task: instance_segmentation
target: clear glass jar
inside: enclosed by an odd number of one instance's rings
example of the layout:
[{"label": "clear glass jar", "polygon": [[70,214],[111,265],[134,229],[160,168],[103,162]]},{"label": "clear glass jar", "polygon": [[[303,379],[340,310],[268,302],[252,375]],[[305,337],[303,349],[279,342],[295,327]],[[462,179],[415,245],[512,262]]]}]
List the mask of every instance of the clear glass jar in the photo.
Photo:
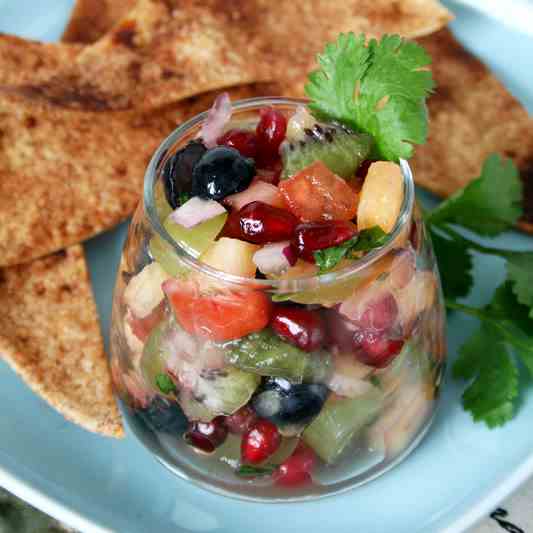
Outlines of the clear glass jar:
[{"label": "clear glass jar", "polygon": [[[436,406],[445,360],[445,316],[438,273],[430,241],[415,203],[413,179],[407,162],[401,161],[405,196],[399,217],[386,245],[328,274],[296,277],[275,279],[245,279],[215,270],[196,259],[198,243],[180,235],[170,235],[163,222],[170,211],[164,199],[161,170],[169,157],[197,135],[206,114],[200,114],[181,126],[164,141],[151,160],[145,178],[144,197],[133,218],[121,260],[114,295],[111,337],[113,383],[129,427],[155,456],[174,473],[215,492],[244,499],[290,501],[327,496],[359,485],[382,474],[410,453],[429,428]],[[202,330],[214,312],[231,322],[233,313],[245,314],[264,326],[267,311],[285,300],[320,312],[328,326],[329,346],[319,352],[306,353],[270,337],[267,328],[248,337],[227,342],[208,341],[189,332]],[[241,467],[241,434],[255,411],[275,422],[282,435],[280,448],[265,462],[254,466],[250,476]],[[393,317],[386,334],[373,331],[375,342],[400,343],[399,354],[383,368],[365,366],[354,357],[350,346],[364,316],[371,322]],[[289,458],[301,441],[315,452],[310,480],[290,486],[279,482],[273,470]],[[254,126],[260,107],[271,106],[289,114],[302,101],[277,98],[260,98],[235,103],[232,125]],[[177,293],[182,312],[179,323],[160,287],[169,280]],[[191,439],[191,420],[203,420],[207,441]],[[244,405],[252,406],[239,411],[239,417],[226,418]],[[229,294],[235,307],[224,304]],[[206,423],[216,415],[216,425]],[[220,227],[206,228],[216,234]]]}]

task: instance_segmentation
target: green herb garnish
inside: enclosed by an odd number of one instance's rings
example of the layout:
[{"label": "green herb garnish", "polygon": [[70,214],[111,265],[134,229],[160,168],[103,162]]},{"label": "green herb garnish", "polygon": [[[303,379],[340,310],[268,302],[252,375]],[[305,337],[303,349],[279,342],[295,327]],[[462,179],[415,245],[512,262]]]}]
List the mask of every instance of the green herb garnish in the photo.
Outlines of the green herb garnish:
[{"label": "green herb garnish", "polygon": [[[459,350],[459,357],[453,367],[453,376],[472,381],[465,390],[462,399],[463,405],[476,421],[483,421],[490,427],[501,426],[514,415],[519,391],[518,369],[512,355],[516,355],[533,375],[533,272],[533,251],[514,251],[486,246],[466,236],[455,228],[460,227],[484,236],[495,236],[512,228],[521,215],[522,185],[516,168],[512,162],[493,154],[486,159],[480,176],[424,216],[432,238],[448,308],[465,313],[480,320],[482,325]],[[506,261],[507,281],[495,291],[490,304],[482,309],[458,303],[455,299],[467,296],[473,287],[473,253],[497,256]]]},{"label": "green herb garnish", "polygon": [[278,467],[277,465],[251,466],[253,465],[241,465],[235,472],[236,475],[242,477],[256,477],[261,476],[272,475]]},{"label": "green herb garnish", "polygon": [[[483,421],[490,427],[501,425],[512,417],[516,408],[520,384],[513,354],[533,373],[533,251],[516,251],[487,246],[463,234],[461,228],[485,237],[492,237],[512,228],[522,214],[523,188],[515,164],[493,153],[485,162],[480,176],[425,215],[428,230],[432,237],[448,308],[476,317],[482,322],[481,327],[464,345],[454,366],[454,376],[472,381],[463,393],[463,404],[476,421]],[[309,108],[318,119],[340,122],[356,131],[369,133],[375,142],[371,159],[392,160],[407,159],[413,154],[413,145],[426,142],[428,121],[425,100],[435,85],[428,67],[431,59],[422,47],[395,35],[385,35],[378,41],[373,39],[366,43],[365,35],[340,34],[336,42],[327,44],[323,53],[318,56],[319,68],[310,74],[305,90],[310,99]],[[473,257],[475,253],[498,256],[506,262],[507,281],[495,291],[490,304],[482,308],[467,306],[455,300],[469,295],[473,285]],[[360,236],[338,246],[315,252],[315,258],[320,274],[331,270],[345,257],[384,244],[377,236],[370,237],[367,245]]]},{"label": "green herb garnish", "polygon": [[378,41],[372,38],[366,46],[365,35],[340,34],[336,42],[327,44],[323,53],[318,56],[319,69],[311,73],[305,91],[311,100],[308,107],[317,118],[334,120],[342,123],[357,131],[361,131],[371,134],[375,140],[376,158],[396,161],[400,158],[408,159],[413,153],[413,144],[423,144],[427,135],[427,114],[425,99],[434,87],[432,75],[428,68],[431,60],[426,51],[414,42],[405,40],[397,35],[385,35]]},{"label": "green herb garnish", "polygon": [[178,196],[178,200],[179,206],[181,206],[191,199],[191,194],[190,194],[186,192],[180,192]]},{"label": "green herb garnish", "polygon": [[314,252],[314,258],[319,270],[319,274],[324,274],[336,266],[343,258],[354,258],[356,253],[368,251],[383,246],[389,235],[378,226],[373,227],[363,230],[356,236],[339,245]]},{"label": "green herb garnish", "polygon": [[167,374],[163,373],[156,374],[155,380],[156,384],[160,391],[164,394],[168,394],[172,393],[176,391],[176,387],[171,378]]}]

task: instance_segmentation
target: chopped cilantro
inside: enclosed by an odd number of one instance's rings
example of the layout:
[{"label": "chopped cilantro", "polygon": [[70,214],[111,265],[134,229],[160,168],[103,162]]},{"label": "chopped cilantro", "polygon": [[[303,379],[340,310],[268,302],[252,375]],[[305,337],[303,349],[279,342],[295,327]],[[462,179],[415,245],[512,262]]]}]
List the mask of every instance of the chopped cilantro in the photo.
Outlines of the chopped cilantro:
[{"label": "chopped cilantro", "polygon": [[268,475],[272,475],[278,467],[277,465],[265,465],[261,466],[245,465],[241,465],[235,472],[237,476],[244,477],[255,477]]},{"label": "chopped cilantro", "polygon": [[315,261],[319,271],[319,275],[327,272],[339,264],[342,259],[346,258],[353,258],[353,254],[371,250],[383,246],[388,238],[388,234],[382,230],[379,226],[376,226],[362,230],[359,234],[339,245],[314,252]]},{"label": "chopped cilantro", "polygon": [[365,35],[340,34],[336,42],[327,44],[323,53],[318,56],[319,69],[311,73],[305,91],[311,100],[309,107],[317,118],[339,121],[355,130],[371,134],[375,140],[376,158],[396,161],[400,158],[408,159],[413,153],[413,144],[425,143],[427,133],[427,114],[425,100],[434,86],[432,75],[428,68],[430,57],[424,49],[414,42],[405,40],[397,35],[385,35],[378,41],[372,38],[366,46]]},{"label": "chopped cilantro", "polygon": [[178,198],[178,202],[179,206],[181,206],[191,199],[191,195],[189,193],[185,192],[180,192]]},{"label": "chopped cilantro", "polygon": [[164,373],[160,373],[155,377],[156,384],[160,391],[164,394],[169,394],[175,392],[176,388],[172,380],[168,375]]}]

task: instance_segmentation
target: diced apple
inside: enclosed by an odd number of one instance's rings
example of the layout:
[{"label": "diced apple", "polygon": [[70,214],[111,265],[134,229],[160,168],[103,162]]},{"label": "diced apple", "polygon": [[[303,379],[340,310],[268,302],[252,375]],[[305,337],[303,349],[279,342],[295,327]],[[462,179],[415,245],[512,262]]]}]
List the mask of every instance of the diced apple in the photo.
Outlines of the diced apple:
[{"label": "diced apple", "polygon": [[253,255],[260,247],[240,240],[223,237],[214,243],[204,252],[200,258],[201,261],[214,268],[233,275],[255,278],[256,266],[253,260]]},{"label": "diced apple", "polygon": [[380,226],[387,233],[391,232],[398,218],[404,197],[403,188],[403,179],[400,167],[395,163],[383,161],[379,161],[370,165],[368,172],[361,191],[357,216],[358,229],[362,230],[376,226]]},{"label": "diced apple", "polygon": [[359,362],[355,358],[352,354],[336,354],[333,359],[334,365],[334,369],[326,384],[332,391],[341,396],[353,398],[367,394],[374,386],[367,379],[374,369]]},{"label": "diced apple", "polygon": [[130,280],[124,292],[124,301],[135,316],[140,319],[144,318],[152,312],[160,303],[164,297],[161,285],[170,277],[156,261],[146,266],[135,276]]},{"label": "diced apple", "polygon": [[399,309],[399,317],[405,331],[409,331],[420,313],[431,308],[435,301],[437,293],[437,281],[434,275],[431,271],[418,271],[408,284],[401,290],[397,294],[397,301]]}]

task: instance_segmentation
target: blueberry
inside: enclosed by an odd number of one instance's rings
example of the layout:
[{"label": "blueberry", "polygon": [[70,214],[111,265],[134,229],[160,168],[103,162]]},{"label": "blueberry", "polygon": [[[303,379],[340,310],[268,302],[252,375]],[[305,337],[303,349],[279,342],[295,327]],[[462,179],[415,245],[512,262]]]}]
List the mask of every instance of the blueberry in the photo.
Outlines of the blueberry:
[{"label": "blueberry", "polygon": [[252,399],[252,406],[259,417],[267,419],[275,423],[283,434],[288,435],[299,433],[320,412],[328,394],[327,386],[320,384],[294,384],[282,378],[270,378],[264,384],[261,389]]},{"label": "blueberry", "polygon": [[208,199],[219,200],[229,195],[245,190],[255,175],[255,163],[253,159],[243,157],[236,149],[224,146],[218,146],[207,151],[193,168],[192,195]]},{"label": "blueberry", "polygon": [[167,400],[157,395],[146,408],[135,409],[135,416],[139,419],[152,430],[176,435],[180,435],[184,433],[188,426],[188,421],[186,417],[178,404]]},{"label": "blueberry", "polygon": [[171,207],[175,209],[180,206],[180,195],[184,194],[190,194],[192,186],[193,173],[193,169],[196,164],[202,157],[206,153],[207,149],[201,141],[194,140],[190,142],[166,161],[163,170],[164,189],[166,198]]}]

